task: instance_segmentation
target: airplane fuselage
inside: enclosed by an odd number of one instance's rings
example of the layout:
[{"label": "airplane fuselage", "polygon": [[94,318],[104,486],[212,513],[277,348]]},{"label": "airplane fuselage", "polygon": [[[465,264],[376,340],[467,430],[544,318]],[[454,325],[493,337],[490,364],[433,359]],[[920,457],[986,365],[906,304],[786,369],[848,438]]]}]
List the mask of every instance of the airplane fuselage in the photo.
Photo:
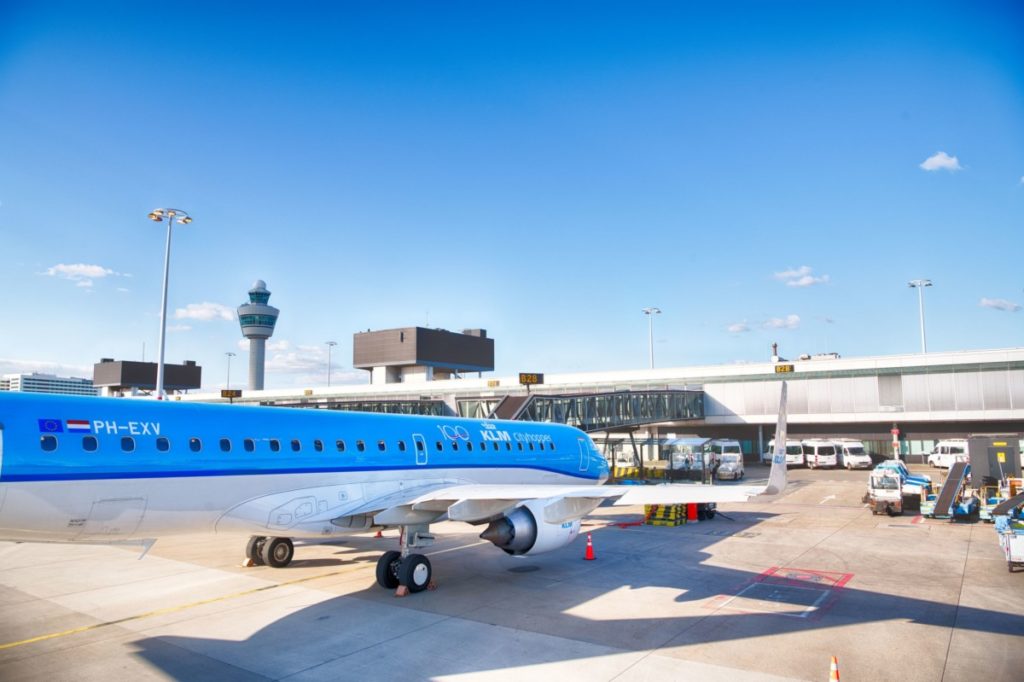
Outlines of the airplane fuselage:
[{"label": "airplane fuselage", "polygon": [[102,542],[201,532],[321,538],[371,528],[374,502],[415,489],[429,490],[458,484],[602,484],[608,475],[607,463],[584,433],[558,424],[379,414],[321,410],[36,395],[0,393],[0,539]]}]

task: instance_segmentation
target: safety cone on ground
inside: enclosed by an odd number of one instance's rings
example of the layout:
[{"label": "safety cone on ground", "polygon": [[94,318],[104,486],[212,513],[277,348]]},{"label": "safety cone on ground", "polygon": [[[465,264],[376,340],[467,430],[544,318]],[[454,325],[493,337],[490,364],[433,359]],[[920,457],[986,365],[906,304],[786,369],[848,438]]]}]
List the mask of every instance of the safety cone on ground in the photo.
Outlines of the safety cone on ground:
[{"label": "safety cone on ground", "polygon": [[839,675],[837,657],[833,656],[832,655],[831,660],[829,682],[839,682],[840,678]]},{"label": "safety cone on ground", "polygon": [[375,536],[374,535],[375,539],[378,539],[383,537],[382,535],[382,531],[380,530],[378,530]]},{"label": "safety cone on ground", "polygon": [[590,561],[596,559],[594,552],[591,533],[588,532],[587,538],[587,542],[585,555],[584,559]]}]

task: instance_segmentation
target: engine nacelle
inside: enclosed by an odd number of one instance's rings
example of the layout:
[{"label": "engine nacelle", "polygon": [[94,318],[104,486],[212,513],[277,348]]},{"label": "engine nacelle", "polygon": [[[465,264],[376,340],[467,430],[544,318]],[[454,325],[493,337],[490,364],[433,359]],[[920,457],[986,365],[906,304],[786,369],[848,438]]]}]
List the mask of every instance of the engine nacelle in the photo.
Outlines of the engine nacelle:
[{"label": "engine nacelle", "polygon": [[566,546],[576,538],[580,529],[580,519],[559,524],[547,523],[543,521],[543,511],[548,501],[542,500],[529,500],[497,520],[491,522],[479,537],[489,541],[509,554],[514,555],[536,554],[554,550]]}]

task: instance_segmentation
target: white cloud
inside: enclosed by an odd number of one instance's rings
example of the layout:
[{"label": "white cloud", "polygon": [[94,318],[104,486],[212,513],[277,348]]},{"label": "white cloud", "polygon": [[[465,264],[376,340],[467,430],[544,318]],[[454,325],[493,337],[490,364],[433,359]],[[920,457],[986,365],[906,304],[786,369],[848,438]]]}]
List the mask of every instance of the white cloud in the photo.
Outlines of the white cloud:
[{"label": "white cloud", "polygon": [[946,170],[951,171],[958,171],[962,169],[957,157],[949,155],[943,151],[939,151],[920,164],[919,167],[927,171]]},{"label": "white cloud", "polygon": [[1009,312],[1018,312],[1023,307],[1019,304],[1005,299],[992,299],[983,297],[978,304],[982,307]]},{"label": "white cloud", "polygon": [[805,265],[800,267],[774,273],[774,278],[785,283],[787,286],[796,287],[806,287],[818,284],[824,284],[829,282],[831,278],[827,275],[813,276],[811,267]]},{"label": "white cloud", "polygon": [[130,290],[126,288],[120,287],[116,289],[119,292],[126,293],[130,292]]},{"label": "white cloud", "polygon": [[189,331],[193,328],[189,325],[180,324],[178,325],[168,325],[166,329],[169,332],[184,332]]},{"label": "white cloud", "polygon": [[174,319],[190,319],[204,321],[208,321],[216,319],[231,321],[235,320],[235,314],[233,309],[218,303],[205,302],[188,304],[185,308],[179,308],[175,310]]},{"label": "white cloud", "polygon": [[742,333],[751,331],[749,325],[745,322],[741,322],[739,323],[732,324],[727,327],[727,331],[730,333]]},{"label": "white cloud", "polygon": [[812,270],[809,266],[802,266],[799,268],[786,270],[781,272],[774,273],[774,277],[780,281],[784,281],[809,275]]},{"label": "white cloud", "polygon": [[87,290],[94,285],[95,280],[111,276],[129,276],[98,265],[78,263],[79,264],[58,264],[48,268],[42,275],[61,278],[74,282],[76,286]]},{"label": "white cloud", "polygon": [[35,373],[51,374],[59,376],[91,378],[93,374],[93,366],[84,366],[66,365],[50,361],[24,360],[8,358],[0,358],[0,374],[25,373]]},{"label": "white cloud", "polygon": [[47,269],[45,275],[59,277],[70,280],[93,279],[102,278],[111,275],[118,275],[115,271],[98,265],[80,264],[58,264]]},{"label": "white cloud", "polygon": [[763,323],[763,327],[766,329],[795,329],[799,327],[801,320],[799,316],[795,314],[791,314],[783,318],[770,318]]}]

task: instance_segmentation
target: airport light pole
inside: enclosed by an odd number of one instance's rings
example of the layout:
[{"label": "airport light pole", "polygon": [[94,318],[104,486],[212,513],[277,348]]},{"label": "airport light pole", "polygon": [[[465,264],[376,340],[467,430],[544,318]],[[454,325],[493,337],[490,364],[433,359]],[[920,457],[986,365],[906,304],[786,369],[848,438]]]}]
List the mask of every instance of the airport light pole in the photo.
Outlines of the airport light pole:
[{"label": "airport light pole", "polygon": [[225,352],[225,356],[227,357],[227,377],[226,388],[230,391],[231,362],[231,358],[235,357],[236,353],[228,351],[230,352]]},{"label": "airport light pole", "polygon": [[191,223],[192,219],[186,211],[180,209],[166,208],[157,208],[147,216],[155,222],[167,222],[167,228],[163,278],[158,360],[155,392],[158,400],[164,399],[164,369],[167,301],[169,268],[172,227],[175,222],[185,225]]},{"label": "airport light pole", "polygon": [[646,307],[641,310],[648,316],[649,326],[649,358],[650,368],[654,369],[653,329],[653,323],[654,315],[662,312],[658,307]]},{"label": "airport light pole", "polygon": [[931,280],[925,279],[916,279],[909,282],[907,286],[918,289],[919,305],[920,335],[921,337],[921,351],[923,355],[927,352],[924,311],[923,296],[923,288],[932,286]]},{"label": "airport light pole", "polygon": [[324,343],[328,348],[327,378],[327,386],[330,387],[331,383],[331,353],[334,346],[339,345],[334,341],[328,341]]}]

